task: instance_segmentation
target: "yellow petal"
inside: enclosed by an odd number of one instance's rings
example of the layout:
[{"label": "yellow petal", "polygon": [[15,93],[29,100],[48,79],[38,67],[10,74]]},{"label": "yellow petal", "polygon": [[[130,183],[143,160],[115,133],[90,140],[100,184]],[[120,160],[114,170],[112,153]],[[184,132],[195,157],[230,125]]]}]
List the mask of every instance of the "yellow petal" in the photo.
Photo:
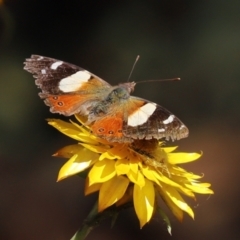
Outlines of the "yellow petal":
[{"label": "yellow petal", "polygon": [[116,156],[112,154],[108,151],[107,151],[103,153],[102,153],[100,157],[99,158],[100,161],[104,159],[113,159],[111,160],[118,158]]},{"label": "yellow petal", "polygon": [[172,147],[163,147],[162,149],[167,153],[169,153],[177,149],[178,147],[179,146],[176,146]]},{"label": "yellow petal", "polygon": [[135,157],[133,158],[129,161],[129,164],[130,170],[127,174],[127,175],[132,182],[136,184],[137,184],[142,187],[143,186],[145,185],[145,179],[141,171],[139,171],[139,159]]},{"label": "yellow petal", "polygon": [[145,180],[145,184],[143,187],[139,187],[141,186],[135,184],[134,187],[134,196],[133,194],[134,202],[134,207],[137,215],[140,222],[140,228],[141,228],[148,222],[149,222],[152,216],[154,208],[155,195],[153,183],[150,181],[146,179]]},{"label": "yellow petal", "polygon": [[128,173],[130,169],[129,161],[128,160],[124,158],[125,159],[121,159],[117,160],[115,166],[117,175],[123,175]]},{"label": "yellow petal", "polygon": [[142,172],[146,178],[154,182],[160,186],[161,184],[157,178],[156,178],[154,173],[155,173],[156,170],[154,170],[148,167],[144,166],[143,168],[142,166]]},{"label": "yellow petal", "polygon": [[189,191],[187,188],[185,188],[178,183],[179,182],[174,181],[174,178],[173,180],[169,180],[171,179],[165,176],[161,173],[159,172],[153,171],[153,175],[161,182],[167,184],[169,186],[177,188],[180,190],[183,190],[181,191],[186,192],[187,195]]},{"label": "yellow petal", "polygon": [[89,137],[90,133],[88,133],[88,135],[81,133],[77,127],[70,123],[57,119],[48,119],[48,124],[52,126],[64,134],[78,141],[81,141],[87,143],[91,143],[93,144],[97,142],[93,140]]},{"label": "yellow petal", "polygon": [[171,174],[177,176],[183,177],[191,180],[194,179],[199,179],[203,177],[204,176],[201,176],[194,174],[190,172],[188,172],[182,168],[179,167],[179,166],[173,165],[175,166],[172,166],[171,170]]},{"label": "yellow petal", "polygon": [[73,155],[63,166],[60,170],[59,172],[57,181],[59,181],[63,179],[83,171],[89,167],[95,162],[96,162],[98,158],[98,154],[95,153],[88,150],[84,148],[82,148],[78,153]]},{"label": "yellow petal", "polygon": [[181,164],[190,162],[194,161],[202,156],[200,155],[202,154],[194,153],[183,153],[177,152],[179,153],[168,153],[168,160],[170,164]]},{"label": "yellow petal", "polygon": [[82,143],[80,141],[79,145],[80,144],[84,147],[91,151],[95,152],[96,153],[101,153],[106,151],[107,149],[106,147],[92,144],[88,144]]},{"label": "yellow petal", "polygon": [[138,166],[138,162],[136,162],[130,161],[129,165],[132,172],[133,171],[135,173],[137,173],[139,170]]},{"label": "yellow petal", "polygon": [[140,186],[141,187],[143,187],[145,184],[145,179],[142,173],[139,171],[136,173],[131,170],[127,173],[127,175],[131,182],[132,182]]},{"label": "yellow petal", "polygon": [[115,166],[115,161],[105,159],[105,160],[100,161],[96,162],[90,171],[88,177],[89,175],[89,185],[91,185],[97,183],[105,182],[112,178],[116,175]]},{"label": "yellow petal", "polygon": [[166,185],[162,187],[162,190],[163,194],[167,196],[177,207],[186,212],[193,218],[194,218],[194,214],[192,210],[189,206],[183,199],[179,193],[173,188]]},{"label": "yellow petal", "polygon": [[73,144],[75,145],[69,145],[64,147],[59,150],[54,154],[52,155],[58,157],[69,158],[73,156],[74,154],[78,152],[82,149],[84,148],[82,146],[78,144]]},{"label": "yellow petal", "polygon": [[89,177],[87,177],[85,183],[85,195],[88,195],[94,192],[99,191],[99,190],[102,185],[102,183],[98,183],[90,185],[89,184]]},{"label": "yellow petal", "polygon": [[99,212],[103,210],[117,202],[118,200],[122,198],[128,186],[129,182],[129,181],[126,177],[122,176],[115,176],[110,180],[106,182],[103,183],[100,189],[99,194],[99,203],[98,208]]},{"label": "yellow petal", "polygon": [[182,221],[183,217],[183,212],[180,208],[176,206],[174,202],[169,198],[167,194],[165,194],[164,190],[161,189],[163,188],[158,187],[157,188],[159,191],[159,193],[166,204],[175,216],[179,221]]},{"label": "yellow petal", "polygon": [[205,194],[212,194],[214,193],[210,188],[209,190],[210,184],[206,183],[200,183],[196,184],[192,183],[192,185],[188,184],[185,184],[186,186],[187,187],[196,193]]}]

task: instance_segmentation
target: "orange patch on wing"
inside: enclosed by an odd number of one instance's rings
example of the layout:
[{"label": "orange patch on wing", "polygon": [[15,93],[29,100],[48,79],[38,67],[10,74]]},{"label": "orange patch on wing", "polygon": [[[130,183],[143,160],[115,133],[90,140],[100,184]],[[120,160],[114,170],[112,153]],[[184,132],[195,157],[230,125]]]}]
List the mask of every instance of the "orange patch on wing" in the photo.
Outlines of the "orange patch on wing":
[{"label": "orange patch on wing", "polygon": [[122,132],[123,122],[123,118],[115,116],[110,116],[112,117],[105,117],[93,123],[93,124],[91,127],[93,134],[105,138],[110,138],[121,139],[123,136]]},{"label": "orange patch on wing", "polygon": [[76,113],[76,109],[86,100],[84,96],[80,95],[50,95],[48,96],[47,96],[44,102],[47,103],[45,104],[51,107],[51,109],[50,107],[51,112],[55,112],[60,113],[66,115],[71,115],[75,113]]},{"label": "orange patch on wing", "polygon": [[146,102],[142,100],[136,99],[130,99],[132,100],[128,102],[127,109],[126,108],[127,114],[128,116],[132,115],[134,112],[138,111],[138,109],[142,107]]}]

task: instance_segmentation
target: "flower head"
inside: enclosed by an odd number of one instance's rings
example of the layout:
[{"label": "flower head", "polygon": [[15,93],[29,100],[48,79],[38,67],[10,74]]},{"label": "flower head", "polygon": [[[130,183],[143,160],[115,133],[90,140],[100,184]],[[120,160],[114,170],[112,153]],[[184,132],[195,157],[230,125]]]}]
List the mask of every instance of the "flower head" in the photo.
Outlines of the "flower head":
[{"label": "flower head", "polygon": [[[158,198],[163,200],[180,221],[183,217],[183,212],[185,212],[194,218],[194,213],[190,206],[184,200],[181,195],[182,194],[195,199],[195,193],[204,194],[213,194],[209,183],[199,183],[201,176],[190,173],[177,165],[197,160],[202,155],[198,153],[193,153],[173,152],[178,147],[164,147],[162,142],[155,140],[137,140],[131,143],[123,143],[109,142],[92,134],[86,126],[72,122],[70,123],[54,119],[50,119],[48,123],[66,135],[78,141],[78,143],[73,145],[67,146],[59,150],[54,156],[64,157],[69,159],[59,171],[58,181],[79,173],[88,171],[86,179],[85,194],[89,194],[99,190],[98,212],[100,212],[115,204],[119,206],[129,201],[133,201],[135,211],[142,227],[151,219],[155,209],[160,205]],[[82,122],[77,115],[77,121]]]}]

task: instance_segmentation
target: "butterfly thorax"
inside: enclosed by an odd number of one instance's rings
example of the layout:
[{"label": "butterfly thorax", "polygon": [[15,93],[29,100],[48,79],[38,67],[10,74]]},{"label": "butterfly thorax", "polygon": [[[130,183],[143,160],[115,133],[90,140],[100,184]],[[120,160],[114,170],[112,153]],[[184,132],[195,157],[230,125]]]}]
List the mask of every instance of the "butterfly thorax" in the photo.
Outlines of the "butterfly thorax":
[{"label": "butterfly thorax", "polygon": [[109,109],[115,105],[119,106],[120,103],[128,100],[130,96],[130,94],[133,90],[135,83],[124,83],[112,88],[111,90],[103,100],[96,103],[95,105],[92,109],[90,113],[90,115],[94,115],[96,117],[100,117],[105,115],[109,113]]},{"label": "butterfly thorax", "polygon": [[113,104],[122,100],[125,100],[129,98],[130,97],[130,93],[127,88],[126,88],[123,86],[118,86],[112,90],[108,95],[104,101],[107,103]]}]

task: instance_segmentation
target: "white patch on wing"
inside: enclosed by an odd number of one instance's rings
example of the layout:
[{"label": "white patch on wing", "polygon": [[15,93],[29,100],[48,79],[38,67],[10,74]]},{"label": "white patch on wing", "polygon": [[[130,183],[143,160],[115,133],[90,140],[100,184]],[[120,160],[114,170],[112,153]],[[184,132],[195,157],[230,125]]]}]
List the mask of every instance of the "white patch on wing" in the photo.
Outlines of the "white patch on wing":
[{"label": "white patch on wing", "polygon": [[161,128],[162,129],[158,129],[158,131],[159,133],[164,132],[165,132],[165,129]]},{"label": "white patch on wing", "polygon": [[46,70],[44,69],[42,69],[41,72],[42,74],[46,74]]},{"label": "white patch on wing", "polygon": [[55,62],[52,64],[50,68],[54,70],[55,70],[61,65],[62,65],[63,62],[62,61],[59,61]]},{"label": "white patch on wing", "polygon": [[43,57],[41,56],[38,58],[36,59],[39,61],[43,59]]},{"label": "white patch on wing", "polygon": [[59,83],[59,89],[64,92],[72,92],[78,90],[81,86],[84,83],[89,82],[87,81],[91,78],[91,74],[88,71],[84,70],[83,70],[76,72],[77,73],[71,75],[67,77],[62,79]]},{"label": "white patch on wing", "polygon": [[173,122],[173,121],[175,117],[174,115],[170,115],[168,118],[163,121],[164,124],[168,124],[172,122]]},{"label": "white patch on wing", "polygon": [[148,103],[146,104],[138,109],[138,110],[132,113],[128,118],[128,125],[132,127],[135,127],[144,124],[146,122],[156,109],[157,108],[156,104],[152,103]]}]

